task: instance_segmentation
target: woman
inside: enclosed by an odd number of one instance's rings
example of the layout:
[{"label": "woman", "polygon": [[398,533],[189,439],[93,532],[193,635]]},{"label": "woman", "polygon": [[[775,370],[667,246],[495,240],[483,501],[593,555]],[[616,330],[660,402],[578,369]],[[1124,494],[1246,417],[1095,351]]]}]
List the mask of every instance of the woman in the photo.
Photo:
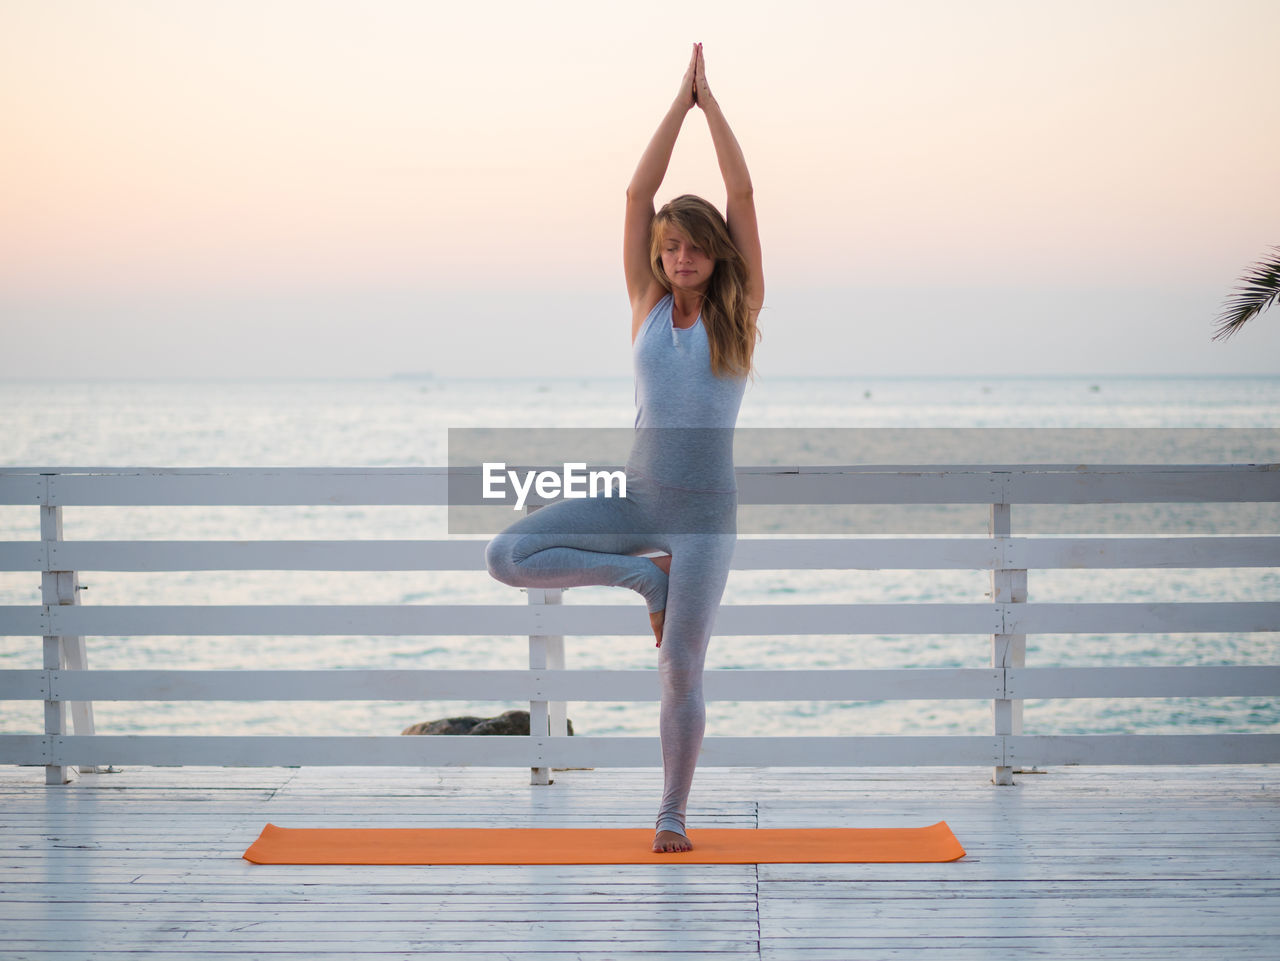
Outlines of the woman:
[{"label": "woman", "polygon": [[[627,586],[644,596],[657,643],[662,694],[660,728],[664,767],[664,789],[652,851],[677,852],[693,848],[686,831],[685,809],[705,725],[702,674],[713,622],[727,579],[736,536],[736,499],[732,436],[758,337],[756,323],[764,292],[761,252],[750,178],[742,151],[708,87],[700,43],[696,44],[678,94],[643,155],[628,187],[624,235],[624,267],[631,306],[637,406],[636,435],[627,464],[627,497],[561,500],[523,518],[492,539],[485,554],[489,573],[507,585],[532,587]],[[685,114],[697,105],[706,117],[727,192],[727,221],[706,201],[688,194],[674,199],[655,214],[653,200],[666,172]],[[656,559],[637,555],[665,551]]]}]

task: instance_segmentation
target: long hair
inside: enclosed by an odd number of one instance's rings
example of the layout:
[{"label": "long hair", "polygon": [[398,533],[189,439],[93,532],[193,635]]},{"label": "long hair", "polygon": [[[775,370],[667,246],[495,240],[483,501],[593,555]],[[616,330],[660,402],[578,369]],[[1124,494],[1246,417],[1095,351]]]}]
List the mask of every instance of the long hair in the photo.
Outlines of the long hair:
[{"label": "long hair", "polygon": [[662,250],[667,230],[671,227],[679,228],[716,263],[701,309],[710,347],[711,370],[717,376],[754,376],[752,360],[756,343],[762,336],[751,313],[746,296],[747,264],[732,240],[725,219],[711,203],[695,195],[686,194],[671,200],[655,214],[650,226],[650,259],[652,272],[661,285],[670,293],[672,285],[662,265]]}]

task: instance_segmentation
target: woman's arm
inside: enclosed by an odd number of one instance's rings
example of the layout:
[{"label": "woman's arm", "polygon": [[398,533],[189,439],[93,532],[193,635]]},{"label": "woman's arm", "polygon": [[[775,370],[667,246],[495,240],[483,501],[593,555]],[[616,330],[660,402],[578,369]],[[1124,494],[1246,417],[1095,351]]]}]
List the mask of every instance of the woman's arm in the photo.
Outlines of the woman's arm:
[{"label": "woman's arm", "polygon": [[650,268],[649,253],[649,238],[650,224],[655,213],[653,200],[665,176],[685,115],[694,105],[694,76],[698,52],[696,44],[679,92],[642,155],[626,192],[626,213],[624,227],[624,267],[628,292],[633,307],[640,301],[646,299],[657,283]]},{"label": "woman's arm", "polygon": [[696,101],[706,118],[727,193],[726,218],[731,237],[746,261],[748,270],[747,289],[750,306],[755,311],[763,305],[764,287],[762,257],[751,179],[742,149],[707,84],[701,46],[697,46],[695,80]]}]

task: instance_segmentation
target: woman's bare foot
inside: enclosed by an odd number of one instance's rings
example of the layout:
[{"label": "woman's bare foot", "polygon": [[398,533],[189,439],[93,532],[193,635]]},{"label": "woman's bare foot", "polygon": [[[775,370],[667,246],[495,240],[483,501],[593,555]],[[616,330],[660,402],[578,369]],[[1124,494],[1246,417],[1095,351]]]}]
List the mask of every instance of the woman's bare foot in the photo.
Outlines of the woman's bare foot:
[{"label": "woman's bare foot", "polygon": [[692,842],[685,836],[675,832],[667,831],[659,831],[655,836],[652,849],[654,853],[668,853],[688,851],[693,848]]},{"label": "woman's bare foot", "polygon": [[656,640],[655,647],[661,648],[663,628],[665,619],[665,608],[664,610],[650,613],[649,618],[651,623],[651,627],[655,635]]},{"label": "woman's bare foot", "polygon": [[[656,638],[656,647],[661,648],[663,628],[665,619],[665,608],[664,610],[650,613],[649,615],[651,626]],[[672,557],[668,554],[649,558],[660,570],[669,575]]]}]

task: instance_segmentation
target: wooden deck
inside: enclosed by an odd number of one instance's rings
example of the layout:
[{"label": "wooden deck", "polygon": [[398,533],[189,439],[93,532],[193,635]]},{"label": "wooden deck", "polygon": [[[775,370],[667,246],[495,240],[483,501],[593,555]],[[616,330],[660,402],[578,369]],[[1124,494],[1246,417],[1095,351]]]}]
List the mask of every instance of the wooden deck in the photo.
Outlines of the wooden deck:
[{"label": "wooden deck", "polygon": [[1280,766],[1061,768],[1017,776],[1015,787],[994,787],[975,769],[700,769],[689,806],[691,834],[700,826],[908,826],[946,819],[969,853],[961,862],[927,865],[315,867],[251,865],[239,857],[267,821],[286,826],[646,826],[660,792],[659,770],[557,771],[551,787],[529,786],[527,769],[137,768],[46,788],[41,767],[0,767],[0,956],[4,961],[149,957],[299,959],[460,957],[471,961],[601,959],[961,959],[1018,956],[1033,958],[1275,959],[1280,951]]}]

